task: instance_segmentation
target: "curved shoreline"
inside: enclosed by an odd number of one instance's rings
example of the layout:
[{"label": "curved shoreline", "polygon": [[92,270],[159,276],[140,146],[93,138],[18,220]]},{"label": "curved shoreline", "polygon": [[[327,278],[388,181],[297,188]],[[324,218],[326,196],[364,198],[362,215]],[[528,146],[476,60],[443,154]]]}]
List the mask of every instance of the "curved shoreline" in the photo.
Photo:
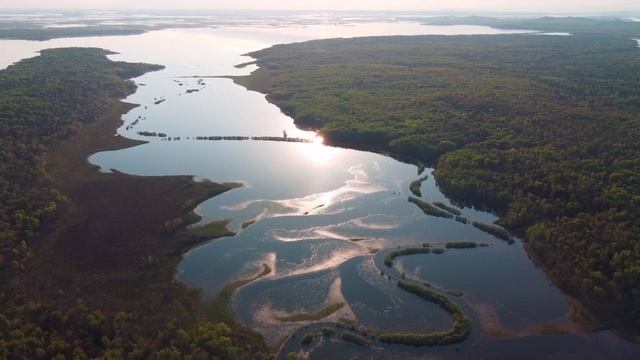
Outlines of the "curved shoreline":
[{"label": "curved shoreline", "polygon": [[[385,269],[374,261],[376,267],[382,276],[388,277],[390,281],[396,281],[398,289],[419,297],[428,302],[439,306],[452,316],[452,327],[444,330],[436,330],[426,333],[402,332],[392,332],[360,326],[356,323],[342,320],[334,323],[322,322],[317,322],[301,328],[295,332],[304,332],[299,344],[291,342],[299,341],[294,333],[285,340],[279,350],[276,358],[283,358],[288,353],[300,346],[304,349],[314,343],[318,338],[327,337],[333,337],[362,346],[377,348],[396,345],[416,347],[437,347],[451,345],[464,342],[471,333],[471,319],[463,313],[461,307],[449,298],[446,291],[437,290],[417,280],[407,279],[404,275],[398,276],[394,273],[390,274],[385,272]],[[396,252],[395,256],[391,255],[391,261],[396,258],[409,255],[431,253],[429,248],[414,248],[408,247],[391,251],[387,256]],[[385,257],[383,264],[388,268],[392,268],[393,264]]]},{"label": "curved shoreline", "polygon": [[[201,243],[232,234],[218,226],[190,231],[186,228],[202,219],[194,211],[203,201],[235,188],[240,184],[217,184],[207,180],[197,182],[193,176],[139,176],[126,174],[113,170],[109,173],[99,172],[99,167],[90,163],[88,158],[97,152],[119,150],[147,143],[117,135],[117,130],[122,124],[122,116],[139,105],[127,103],[120,99],[108,99],[109,110],[93,122],[83,125],[80,131],[52,147],[46,154],[44,160],[45,168],[53,183],[68,199],[59,216],[57,228],[42,240],[32,260],[29,280],[31,291],[39,297],[56,297],[59,303],[69,302],[69,307],[78,299],[108,315],[124,312],[135,314],[140,320],[138,324],[151,333],[173,321],[188,330],[203,324],[219,323],[223,320],[208,315],[204,308],[207,303],[200,291],[176,280],[177,266],[185,252]],[[253,347],[263,354],[266,348],[261,339],[252,334],[238,331],[232,335],[244,338],[247,346]],[[64,296],[60,296],[59,289],[64,289]],[[137,294],[134,298],[123,294]],[[153,298],[165,300],[149,302]]]},{"label": "curved shoreline", "polygon": [[[283,74],[300,77],[301,72],[297,73],[299,63],[293,63],[287,70],[286,65],[270,67],[270,62],[279,55],[277,50],[269,50],[275,48],[288,49],[287,46],[306,46],[285,44],[249,53],[257,62],[258,68],[249,75],[230,77],[238,84],[251,90],[266,94],[267,101],[279,107],[287,115],[293,118],[298,128],[319,131],[328,145],[373,152],[389,156],[400,161],[407,161],[419,166],[423,163],[418,158],[410,159],[392,153],[394,150],[386,141],[383,135],[378,134],[381,139],[372,136],[363,140],[367,133],[363,130],[364,136],[355,130],[349,130],[348,126],[341,132],[330,126],[330,131],[323,132],[322,116],[329,117],[333,113],[329,111],[324,113],[316,111],[314,118],[304,112],[313,106],[289,101],[292,94],[302,91],[299,83],[297,90],[287,89],[286,81],[278,81],[278,77]],[[635,335],[634,330],[624,323],[624,317],[620,316],[620,308],[613,306],[608,302],[604,303],[568,283],[566,278],[554,273],[552,268],[545,264],[543,257],[533,251],[531,245],[532,237],[524,233],[524,227],[506,223],[506,209],[494,206],[488,200],[483,202],[479,201],[467,202],[467,205],[471,204],[494,210],[501,213],[501,221],[497,222],[507,228],[502,228],[489,224],[476,223],[472,225],[511,244],[514,242],[511,233],[526,240],[524,249],[532,260],[533,265],[543,270],[546,277],[569,298],[577,302],[577,298],[586,306],[580,306],[593,321],[597,320],[629,335]],[[436,170],[443,168],[442,161],[444,155],[428,158]],[[441,192],[460,202],[461,195],[455,196],[454,191],[443,186]],[[444,178],[440,171],[434,171],[434,177]],[[429,214],[438,214],[428,209]],[[462,222],[466,219],[458,218]],[[275,56],[269,59],[270,54]]]}]

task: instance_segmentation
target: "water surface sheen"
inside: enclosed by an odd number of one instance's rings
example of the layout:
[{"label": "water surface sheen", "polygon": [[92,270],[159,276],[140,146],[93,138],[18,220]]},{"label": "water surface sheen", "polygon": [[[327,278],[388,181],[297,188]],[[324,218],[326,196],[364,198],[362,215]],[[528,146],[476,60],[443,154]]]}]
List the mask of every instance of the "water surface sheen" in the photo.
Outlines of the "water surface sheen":
[{"label": "water surface sheen", "polygon": [[[408,201],[410,182],[419,177],[416,167],[378,154],[323,146],[314,133],[296,129],[292,120],[266,101],[265,96],[215,76],[248,74],[255,66],[240,69],[233,66],[252,60],[242,54],[275,44],[342,36],[436,34],[494,34],[510,32],[477,26],[425,26],[409,22],[341,22],[337,24],[227,26],[216,29],[162,30],[134,36],[61,39],[44,42],[0,41],[0,66],[6,66],[43,48],[74,46],[96,46],[120,52],[111,59],[162,64],[167,68],[135,79],[140,89],[126,100],[141,105],[124,116],[119,135],[146,140],[150,143],[128,149],[94,154],[89,160],[106,171],[110,169],[141,175],[191,174],[218,182],[239,180],[244,186],[207,201],[197,208],[204,222],[231,218],[230,228],[238,235],[207,243],[186,253],[177,271],[180,279],[212,296],[233,279],[255,275],[266,263],[274,270],[267,276],[243,287],[234,295],[233,308],[240,321],[259,331],[271,345],[277,344],[305,323],[277,321],[278,317],[317,311],[335,302],[346,305],[328,319],[349,318],[367,327],[405,331],[430,331],[447,327],[451,319],[440,309],[400,290],[379,274],[380,256],[373,255],[377,250],[428,243],[437,244],[450,241],[474,241],[486,243],[489,247],[449,251],[442,255],[417,255],[396,260],[396,267],[410,277],[423,279],[445,289],[463,291],[464,310],[474,318],[473,335],[463,346],[487,349],[520,349],[556,343],[556,336],[535,336],[535,343],[487,336],[494,331],[528,340],[539,325],[552,323],[571,329],[575,326],[566,319],[571,309],[565,296],[531,263],[518,240],[512,246],[469,225],[426,215]],[[312,350],[312,357],[322,358],[331,354],[387,357],[441,350],[410,349],[400,346],[369,352],[331,341]],[[610,355],[615,357],[635,349],[609,333],[596,335],[570,335],[573,343],[616,344]],[[195,140],[199,136],[282,136],[285,131],[287,136],[313,140],[309,143]],[[423,199],[451,204],[437,187],[430,169],[424,171],[430,176],[422,185]],[[492,214],[465,208],[462,214],[472,220],[491,222],[497,219]],[[140,136],[144,131],[167,135],[163,138]]]}]

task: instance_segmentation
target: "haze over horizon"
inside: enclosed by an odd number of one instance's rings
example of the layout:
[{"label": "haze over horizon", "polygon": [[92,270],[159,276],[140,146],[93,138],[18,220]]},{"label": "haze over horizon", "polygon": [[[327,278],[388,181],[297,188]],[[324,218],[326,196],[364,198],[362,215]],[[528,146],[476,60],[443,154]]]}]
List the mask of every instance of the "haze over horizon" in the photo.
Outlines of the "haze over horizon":
[{"label": "haze over horizon", "polygon": [[128,10],[280,10],[359,11],[463,11],[486,12],[522,12],[573,13],[629,11],[640,11],[640,3],[636,0],[614,0],[605,2],[594,0],[570,0],[560,1],[548,0],[515,2],[507,0],[457,0],[443,1],[399,0],[390,5],[388,1],[380,0],[309,0],[304,2],[289,0],[274,0],[266,1],[244,0],[220,0],[216,1],[198,0],[183,0],[179,2],[172,0],[142,0],[134,2],[127,0],[58,0],[53,7],[51,2],[46,0],[24,0],[19,2],[7,0],[0,0],[0,10],[19,9],[44,9],[113,10],[117,9]]}]

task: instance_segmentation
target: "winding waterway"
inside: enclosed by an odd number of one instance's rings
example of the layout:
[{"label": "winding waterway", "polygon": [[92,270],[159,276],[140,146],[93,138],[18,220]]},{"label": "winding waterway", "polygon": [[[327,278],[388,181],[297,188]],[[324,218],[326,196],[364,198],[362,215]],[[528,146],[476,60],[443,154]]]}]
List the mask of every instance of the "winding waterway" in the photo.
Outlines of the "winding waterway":
[{"label": "winding waterway", "polygon": [[[581,333],[569,317],[571,310],[568,300],[528,258],[519,240],[510,245],[468,224],[426,215],[408,200],[410,183],[421,176],[429,175],[421,187],[423,199],[453,205],[439,190],[429,168],[419,175],[416,167],[379,154],[324,146],[314,133],[297,129],[291,120],[261,95],[217,76],[249,74],[256,66],[234,67],[252,60],[242,54],[276,44],[323,38],[375,35],[456,34],[493,34],[514,32],[475,26],[426,26],[411,22],[340,21],[335,24],[315,23],[281,26],[270,24],[156,31],[134,36],[58,39],[44,42],[0,41],[0,64],[2,68],[43,48],[78,46],[100,47],[118,52],[112,60],[164,64],[167,69],[137,78],[138,90],[125,101],[142,105],[125,114],[119,135],[150,141],[146,144],[122,150],[94,154],[89,160],[106,171],[112,169],[136,175],[188,174],[218,182],[238,181],[244,186],[211,199],[197,207],[203,223],[230,218],[230,228],[238,235],[209,242],[186,253],[178,269],[178,278],[212,296],[233,279],[255,276],[268,263],[272,273],[237,290],[232,306],[239,321],[261,333],[269,345],[276,347],[309,323],[303,322],[283,322],[277,319],[300,313],[313,313],[338,302],[345,305],[322,322],[349,319],[362,326],[387,330],[424,332],[448,327],[450,316],[438,307],[400,290],[380,274],[379,266],[386,249],[458,241],[475,241],[489,246],[445,253],[441,255],[415,255],[397,259],[395,268],[411,277],[423,279],[439,287],[465,293],[459,300],[473,320],[472,336],[461,345],[430,349],[399,346],[362,348],[336,340],[324,340],[306,351],[311,358],[325,358],[331,354],[366,358],[417,355],[430,352],[468,356],[487,354],[535,354],[534,348],[576,349],[568,355],[584,358],[614,357],[623,358],[638,353],[635,347],[607,331],[593,334]],[[310,139],[310,143],[259,141],[213,141],[196,139],[205,136],[282,136],[285,131],[288,137]],[[489,223],[497,219],[494,215],[465,207],[461,212],[468,219]],[[567,335],[540,335],[540,326],[552,324],[571,332]],[[299,348],[297,339],[291,339],[282,346],[291,351]],[[163,133],[163,137],[140,136],[144,132]]]}]

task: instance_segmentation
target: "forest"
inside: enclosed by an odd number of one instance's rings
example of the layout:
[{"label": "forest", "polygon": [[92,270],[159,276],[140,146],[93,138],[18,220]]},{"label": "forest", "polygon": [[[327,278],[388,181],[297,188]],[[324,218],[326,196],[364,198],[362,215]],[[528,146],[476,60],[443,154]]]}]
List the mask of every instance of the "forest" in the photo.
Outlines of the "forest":
[{"label": "forest", "polygon": [[[89,262],[92,273],[107,269],[105,276],[75,270],[92,253],[88,252],[76,257],[73,251],[84,246],[65,246],[74,231],[63,232],[70,237],[58,239],[59,245],[49,243],[58,234],[54,229],[68,229],[66,223],[81,220],[81,216],[66,216],[73,213],[75,198],[54,186],[54,176],[45,160],[48,152],[67,139],[74,139],[112,110],[115,101],[132,93],[136,87],[129,79],[163,67],[156,65],[113,62],[106,57],[110,52],[93,48],[69,48],[43,51],[40,56],[24,60],[0,72],[0,220],[0,358],[57,359],[107,358],[112,359],[185,358],[192,359],[269,357],[261,348],[249,347],[246,335],[238,333],[233,325],[200,318],[193,306],[194,293],[172,283],[176,258],[150,256],[142,268],[139,253],[132,252],[136,262],[108,264],[110,254],[117,254],[114,258],[126,260],[106,243],[90,243],[97,234],[85,232],[81,240],[89,243],[85,248],[100,251],[95,262]],[[84,165],[87,169],[82,179],[67,177],[62,184],[88,182],[99,200],[100,191],[110,188],[127,190],[129,186],[144,188],[158,198],[153,192],[158,185],[189,187],[190,179],[174,177],[148,180],[116,174],[107,179],[86,163],[86,155],[81,152],[83,144],[72,143],[72,152],[64,154],[62,163],[76,156],[80,164],[70,162],[64,170],[72,173]],[[224,191],[225,187],[204,183],[207,193]],[[172,207],[184,213],[183,199],[177,199]],[[146,245],[156,249],[169,240],[160,240]],[[115,207],[116,214],[122,212],[126,205],[120,201]],[[133,243],[126,251],[145,246],[141,238],[139,244]],[[114,128],[102,135],[112,142]],[[122,286],[104,286],[110,281]],[[94,172],[98,185],[91,182]],[[120,122],[120,113],[116,113],[115,121]],[[123,302],[140,308],[122,306]],[[96,137],[87,142],[101,142]],[[146,214],[138,214],[141,222]]]},{"label": "forest", "polygon": [[[585,304],[605,324],[635,332],[640,331],[640,69],[640,50],[637,42],[626,36],[639,33],[638,24],[604,23],[587,32],[576,31],[573,36],[510,35],[445,36],[406,36],[324,40],[276,46],[250,54],[261,67],[250,76],[235,81],[268,94],[268,99],[293,118],[300,127],[317,129],[328,144],[388,153],[406,161],[435,165],[437,181],[446,194],[460,205],[473,205],[500,214],[499,224],[523,238],[530,255],[558,285]],[[590,21],[570,18],[563,28],[553,19],[543,19],[545,30],[563,31],[589,28]]]},{"label": "forest", "polygon": [[441,17],[433,17],[426,19],[415,19],[430,25],[457,25],[461,24],[472,25],[488,26],[501,29],[531,29],[551,33],[567,33],[585,35],[602,35],[607,36],[612,35],[628,37],[640,37],[640,25],[638,22],[630,21],[618,18],[572,17],[558,17],[550,16],[530,18],[524,17],[508,17],[500,18],[480,16],[443,16]]}]

